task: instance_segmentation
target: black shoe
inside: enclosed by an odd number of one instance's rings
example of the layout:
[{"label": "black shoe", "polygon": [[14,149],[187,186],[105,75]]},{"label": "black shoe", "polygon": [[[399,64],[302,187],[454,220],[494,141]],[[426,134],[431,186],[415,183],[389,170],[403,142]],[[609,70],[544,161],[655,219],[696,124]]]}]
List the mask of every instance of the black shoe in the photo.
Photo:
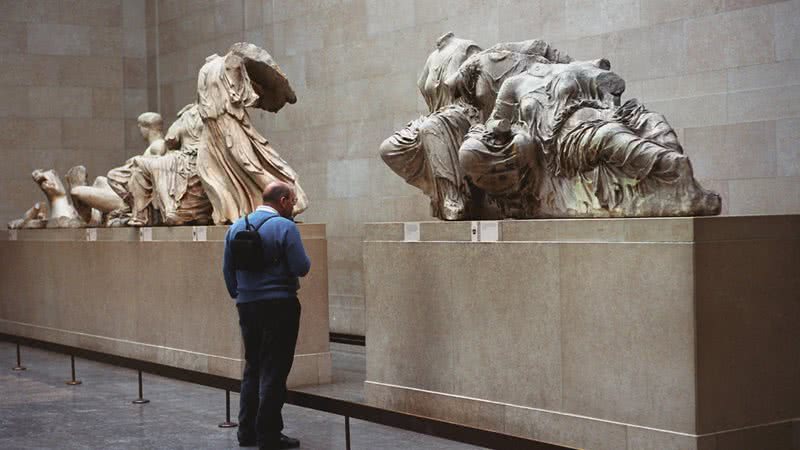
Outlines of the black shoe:
[{"label": "black shoe", "polygon": [[300,441],[297,439],[289,437],[281,433],[280,440],[280,444],[279,449],[289,449],[298,448],[300,445]]},{"label": "black shoe", "polygon": [[256,438],[253,434],[241,433],[237,433],[238,442],[240,447],[256,447],[258,444]]},{"label": "black shoe", "polygon": [[258,445],[254,431],[250,431],[244,430],[240,427],[237,431],[237,437],[240,447],[255,447]]},{"label": "black shoe", "polygon": [[298,448],[300,445],[300,441],[297,439],[289,437],[281,433],[278,444],[276,445],[260,445],[258,450],[277,450]]}]

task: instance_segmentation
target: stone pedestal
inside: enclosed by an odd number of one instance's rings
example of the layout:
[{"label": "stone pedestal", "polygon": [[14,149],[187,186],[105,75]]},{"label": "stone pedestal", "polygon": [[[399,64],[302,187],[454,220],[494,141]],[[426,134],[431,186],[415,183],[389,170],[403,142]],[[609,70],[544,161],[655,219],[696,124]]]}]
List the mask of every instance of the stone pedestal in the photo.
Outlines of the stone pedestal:
[{"label": "stone pedestal", "polygon": [[[243,353],[236,309],[225,288],[221,268],[224,235],[228,227],[174,227],[170,228],[59,229],[0,231],[0,287],[0,332],[23,336],[237,379],[241,377]],[[324,224],[300,224],[301,237],[312,261],[311,273],[301,280],[299,296],[303,308],[295,359],[289,379],[290,386],[326,383],[331,380],[331,360],[329,346],[327,243]]]},{"label": "stone pedestal", "polygon": [[745,217],[541,220],[534,221],[385,223],[367,224],[364,257],[367,315],[367,364],[366,399],[374,405],[586,449],[792,449],[800,442],[800,216],[753,216]]}]

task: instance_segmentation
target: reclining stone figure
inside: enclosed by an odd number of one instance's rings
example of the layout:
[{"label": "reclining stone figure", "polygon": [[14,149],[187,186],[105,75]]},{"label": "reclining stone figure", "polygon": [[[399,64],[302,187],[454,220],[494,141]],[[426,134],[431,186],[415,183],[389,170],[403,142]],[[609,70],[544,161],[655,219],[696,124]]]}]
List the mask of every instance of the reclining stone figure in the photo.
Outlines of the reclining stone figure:
[{"label": "reclining stone figure", "polygon": [[[485,121],[492,109],[497,92],[504,78],[524,70],[533,61],[568,60],[568,56],[561,54],[544,41],[536,40],[499,44],[484,51],[473,41],[457,38],[450,32],[438,39],[434,51],[429,55],[418,82],[418,87],[429,108],[430,114],[416,119],[382,143],[380,153],[385,163],[395,172],[430,197],[432,216],[447,220],[459,220],[483,215],[485,208],[482,199],[482,192],[467,182],[465,174],[458,157],[458,151],[469,128]],[[496,73],[486,71],[467,80],[463,68],[485,59],[492,59]]]},{"label": "reclining stone figure", "polygon": [[133,226],[229,223],[255,209],[261,202],[261,193],[269,182],[277,180],[293,183],[298,200],[294,213],[299,215],[307,206],[307,198],[299,184],[297,175],[252,125],[247,110],[249,106],[276,112],[287,103],[295,103],[296,97],[285,77],[266,51],[252,44],[240,43],[233,45],[227,55],[210,55],[198,74],[198,101],[183,108],[164,139],[161,130],[160,116],[155,113],[146,113],[140,116],[140,129],[150,145],[144,155],[132,158],[124,165],[108,173],[109,184],[126,206],[110,212],[111,224],[125,224]]},{"label": "reclining stone figure", "polygon": [[504,80],[488,123],[473,127],[458,153],[468,179],[496,200],[505,214],[516,217],[611,216],[662,216],[719,214],[720,196],[702,189],[693,177],[692,168],[679,143],[676,134],[662,115],[647,110],[634,99],[620,106],[620,99],[625,87],[624,80],[611,71],[607,60],[563,64],[533,64],[527,71]]},{"label": "reclining stone figure", "polygon": [[[277,113],[286,103],[296,103],[296,96],[284,74],[264,49],[248,43],[236,43],[224,56],[214,55],[208,57],[198,76],[197,101],[183,108],[164,139],[162,118],[158,113],[148,112],[138,116],[139,128],[148,145],[143,154],[131,158],[123,165],[113,169],[104,177],[97,177],[91,186],[87,185],[85,169],[74,169],[67,177],[68,184],[65,188],[53,171],[52,176],[57,180],[75,214],[77,223],[60,219],[51,223],[67,226],[137,226],[229,223],[254,210],[261,202],[261,191],[272,181],[283,181],[294,185],[297,201],[293,213],[298,214],[306,209],[308,201],[295,172],[277,153],[251,123],[247,108],[254,107]],[[22,218],[8,225],[16,227],[38,225],[43,208],[35,207]]]},{"label": "reclining stone figure", "polygon": [[[476,109],[478,118],[466,132],[463,127],[447,127],[435,135],[447,137],[451,146],[458,142],[457,159],[447,173],[454,177],[453,184],[464,186],[466,206],[453,215],[434,208],[433,215],[447,220],[509,217],[513,218],[708,215],[718,214],[721,207],[720,196],[700,187],[673,130],[663,116],[647,110],[634,99],[620,105],[625,86],[624,79],[611,71],[608,60],[576,61],[540,40],[498,44],[486,50],[473,52],[436,87],[447,92],[451,102]],[[384,161],[396,172],[430,196],[432,205],[442,203],[428,184],[415,182],[437,172],[423,163],[409,164],[410,158],[402,159],[401,137],[411,134],[403,130],[383,143],[380,150]]]},{"label": "reclining stone figure", "polygon": [[150,112],[139,115],[139,129],[149,145],[143,154],[129,159],[125,165],[111,170],[107,178],[99,176],[93,187],[84,186],[71,189],[73,196],[88,204],[105,212],[110,216],[109,225],[150,226],[162,224],[169,225],[210,224],[211,206],[197,173],[196,164],[203,124],[199,117],[196,104],[190,104],[181,110],[165,138],[162,131],[162,120],[159,114]]},{"label": "reclining stone figure", "polygon": [[[176,121],[171,125],[165,138],[168,153],[156,158],[134,158],[132,172],[128,185],[132,200],[132,217],[128,224],[134,226],[142,226],[162,223],[167,225],[208,224],[211,220],[211,205],[201,183],[197,170],[197,159],[203,127],[196,104],[189,104],[180,111]],[[159,212],[158,220],[152,216],[153,209]]]},{"label": "reclining stone figure", "polygon": [[158,158],[166,152],[166,146],[163,136],[163,121],[159,113],[147,112],[140,115],[137,120],[138,127],[148,145],[142,155],[133,157],[127,160],[125,164],[109,171],[106,177],[98,177],[92,186],[77,186],[72,188],[70,192],[77,200],[106,214],[106,224],[112,226],[126,225],[131,218],[131,205],[133,201],[129,187],[129,183],[139,158]]}]

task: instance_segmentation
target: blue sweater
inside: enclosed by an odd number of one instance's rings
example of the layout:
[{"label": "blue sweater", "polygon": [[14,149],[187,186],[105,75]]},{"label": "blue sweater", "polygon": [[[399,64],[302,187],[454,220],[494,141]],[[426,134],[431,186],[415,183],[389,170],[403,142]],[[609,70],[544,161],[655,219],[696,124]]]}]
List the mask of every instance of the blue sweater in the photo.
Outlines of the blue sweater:
[{"label": "blue sweater", "polygon": [[257,210],[249,215],[248,219],[252,227],[256,227],[269,217],[274,216],[258,229],[266,256],[273,255],[278,251],[281,256],[278,264],[269,265],[264,272],[254,272],[234,269],[229,243],[237,233],[245,229],[244,218],[240,219],[230,226],[226,235],[223,262],[223,272],[227,288],[231,297],[235,299],[237,304],[265,300],[285,299],[295,297],[299,286],[298,278],[306,275],[310,269],[310,261],[305,251],[298,228],[293,221],[279,216],[272,212]]}]

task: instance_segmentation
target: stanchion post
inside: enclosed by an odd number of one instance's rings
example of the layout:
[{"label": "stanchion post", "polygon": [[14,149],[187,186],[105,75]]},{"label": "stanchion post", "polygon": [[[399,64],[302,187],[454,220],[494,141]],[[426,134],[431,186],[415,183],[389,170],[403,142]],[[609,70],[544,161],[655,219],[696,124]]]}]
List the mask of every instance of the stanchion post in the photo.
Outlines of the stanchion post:
[{"label": "stanchion post", "polygon": [[75,368],[75,360],[74,355],[70,355],[71,359],[71,380],[64,382],[68,385],[78,385],[82,384],[82,381],[76,379]]},{"label": "stanchion post", "polygon": [[351,448],[350,424],[350,418],[346,414],[345,419],[345,428],[346,446],[346,450],[350,450]]},{"label": "stanchion post", "polygon": [[238,426],[238,424],[234,422],[231,422],[230,417],[230,391],[225,389],[226,409],[226,421],[217,425],[221,428],[233,428]]},{"label": "stanchion post", "polygon": [[16,345],[16,362],[17,360],[16,366],[11,369],[14,371],[25,371],[26,367],[22,366],[21,363],[21,355],[20,346],[18,342]]},{"label": "stanchion post", "polygon": [[145,404],[151,402],[147,399],[143,399],[143,392],[142,371],[138,369],[138,398],[132,401],[133,404]]}]

